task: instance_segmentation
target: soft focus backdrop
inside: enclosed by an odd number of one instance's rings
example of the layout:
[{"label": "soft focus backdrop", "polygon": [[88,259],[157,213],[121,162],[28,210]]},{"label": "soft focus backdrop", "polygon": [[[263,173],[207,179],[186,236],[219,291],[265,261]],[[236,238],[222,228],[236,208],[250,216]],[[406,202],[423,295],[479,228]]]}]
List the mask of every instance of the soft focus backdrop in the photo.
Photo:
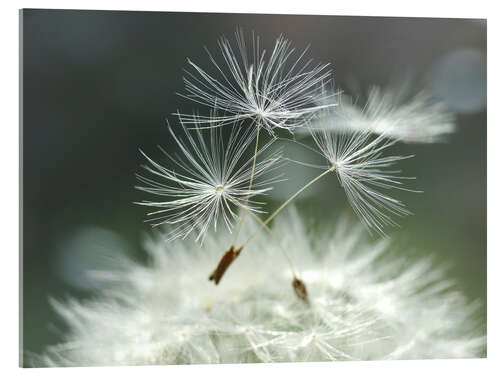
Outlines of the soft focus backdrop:
[{"label": "soft focus backdrop", "polygon": [[[456,115],[458,131],[443,144],[397,146],[397,151],[417,156],[401,164],[405,175],[418,177],[411,187],[425,191],[421,194],[399,194],[415,215],[399,221],[402,226],[388,231],[400,249],[398,256],[407,258],[431,254],[450,267],[449,274],[468,297],[486,302],[486,21],[467,19],[427,19],[360,17],[83,11],[25,10],[21,12],[23,92],[22,251],[22,343],[24,351],[41,352],[46,345],[58,342],[63,327],[47,301],[49,297],[61,298],[69,294],[84,297],[92,296],[94,286],[85,277],[85,269],[114,267],[113,249],[120,247],[139,259],[144,256],[139,250],[143,233],[151,229],[143,221],[146,209],[132,204],[145,196],[134,188],[136,172],[141,162],[138,147],[155,156],[157,143],[169,150],[169,139],[165,119],[178,108],[188,112],[193,106],[174,94],[183,90],[182,76],[187,56],[203,67],[210,64],[203,46],[216,53],[216,39],[223,34],[231,39],[237,27],[256,32],[268,48],[282,32],[300,50],[310,44],[309,57],[333,64],[336,85],[362,101],[370,85],[386,85],[402,77],[412,77],[414,90],[425,88],[444,101]],[[303,212],[325,222],[331,217],[351,210],[336,181],[331,180],[320,183],[298,203]],[[276,204],[318,171],[292,165],[285,170],[289,180],[270,197],[270,204]],[[301,160],[304,149],[289,147],[290,156]],[[485,309],[481,320],[486,324]],[[213,266],[207,264],[207,275]]]}]

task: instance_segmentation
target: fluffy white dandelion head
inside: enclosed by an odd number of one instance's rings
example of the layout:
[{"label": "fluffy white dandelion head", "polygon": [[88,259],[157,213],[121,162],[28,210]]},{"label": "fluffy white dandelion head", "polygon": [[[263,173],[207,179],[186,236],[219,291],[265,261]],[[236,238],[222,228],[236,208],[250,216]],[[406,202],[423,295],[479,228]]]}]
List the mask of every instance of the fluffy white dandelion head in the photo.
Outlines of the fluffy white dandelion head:
[{"label": "fluffy white dandelion head", "polygon": [[[181,120],[182,137],[178,135],[169,127],[172,138],[180,150],[181,157],[173,157],[170,152],[162,150],[165,157],[172,162],[174,169],[170,169],[142,153],[148,163],[142,166],[147,173],[136,175],[141,184],[138,189],[162,199],[152,201],[148,200],[136,203],[155,209],[148,214],[154,226],[170,224],[172,228],[168,239],[185,238],[194,231],[197,240],[202,241],[211,225],[215,227],[220,216],[229,230],[238,214],[237,207],[244,207],[249,210],[259,212],[260,203],[248,199],[263,194],[272,188],[272,184],[279,180],[280,176],[269,177],[268,173],[273,171],[279,166],[280,154],[279,149],[252,165],[253,156],[246,156],[246,152],[255,137],[255,129],[236,123],[232,126],[229,135],[225,137],[220,127],[215,127],[208,130],[200,130],[200,124],[196,121],[193,128],[188,129]],[[261,146],[256,157],[260,157],[267,150],[268,143]],[[252,179],[252,190],[248,189]]]},{"label": "fluffy white dandelion head", "polygon": [[335,102],[336,106],[328,110],[322,111],[321,115],[316,117],[310,128],[320,131],[325,130],[335,132],[343,131],[370,132],[377,134],[384,134],[386,137],[409,143],[431,143],[445,140],[446,136],[454,132],[456,127],[454,117],[442,102],[435,99],[425,90],[410,96],[408,82],[382,89],[376,86],[370,88],[366,102],[363,107],[355,104],[352,99],[346,95],[340,95]]},{"label": "fluffy white dandelion head", "polygon": [[146,266],[130,260],[122,262],[121,269],[94,274],[101,282],[98,296],[91,300],[54,302],[54,306],[69,327],[63,343],[49,347],[44,354],[32,358],[37,366],[133,365],[150,364],[227,363],[285,361],[317,361],[385,359],[463,358],[484,355],[485,347],[484,327],[477,324],[478,302],[469,302],[445,276],[444,269],[427,258],[414,262],[389,255],[391,247],[388,239],[373,243],[368,241],[360,224],[354,224],[345,218],[338,222],[333,232],[321,235],[307,229],[297,212],[292,210],[290,215],[278,219],[273,229],[289,251],[300,277],[308,286],[309,304],[297,298],[291,287],[292,276],[275,245],[264,236],[256,238],[228,271],[223,282],[218,287],[207,281],[208,268],[218,260],[229,237],[221,234],[207,236],[205,252],[187,241],[164,242],[161,238],[150,238],[144,245],[151,258]]},{"label": "fluffy white dandelion head", "polygon": [[[224,113],[215,118],[211,117],[198,117],[210,126],[225,124],[244,119],[250,119],[260,124],[273,135],[273,128],[283,128],[291,130],[304,124],[312,114],[320,109],[332,106],[333,104],[318,105],[317,102],[326,102],[329,96],[322,86],[331,80],[327,64],[313,65],[312,60],[306,58],[307,49],[297,55],[291,43],[281,35],[276,41],[270,55],[261,46],[260,38],[253,33],[249,48],[242,30],[235,32],[236,50],[225,36],[219,39],[221,57],[219,61],[208,52],[213,68],[212,74],[188,59],[191,70],[186,70],[185,84],[186,94],[180,94],[184,97],[209,108],[216,108]],[[192,121],[192,115],[181,114],[186,123]]]}]

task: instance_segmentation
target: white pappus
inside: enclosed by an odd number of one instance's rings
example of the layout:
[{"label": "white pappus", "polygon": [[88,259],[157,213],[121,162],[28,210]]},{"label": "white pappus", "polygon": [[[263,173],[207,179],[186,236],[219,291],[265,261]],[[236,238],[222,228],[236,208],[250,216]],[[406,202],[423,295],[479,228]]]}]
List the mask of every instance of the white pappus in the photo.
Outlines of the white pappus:
[{"label": "white pappus", "polygon": [[330,164],[324,168],[328,171],[336,173],[352,207],[369,230],[384,234],[384,227],[388,225],[397,226],[391,215],[402,216],[409,215],[410,212],[401,201],[385,194],[380,190],[403,190],[412,191],[404,187],[403,181],[411,178],[398,175],[401,171],[390,169],[397,162],[413,156],[400,156],[396,155],[382,156],[385,150],[396,143],[396,139],[387,138],[385,134],[374,136],[369,130],[357,131],[350,131],[346,130],[333,132],[326,130],[311,130],[311,134],[321,153]]},{"label": "white pappus", "polygon": [[248,245],[248,256],[240,258],[227,273],[225,282],[216,287],[206,281],[207,267],[220,256],[221,242],[229,239],[227,232],[207,236],[203,252],[192,242],[184,241],[164,242],[160,236],[151,238],[144,244],[151,258],[146,266],[124,258],[121,270],[101,271],[93,276],[102,283],[95,298],[83,302],[72,299],[52,303],[68,327],[63,343],[51,346],[41,355],[31,357],[37,366],[131,365],[264,362],[455,358],[477,357],[485,354],[485,328],[477,323],[481,305],[477,301],[471,303],[446,276],[445,269],[430,258],[414,261],[398,258],[389,240],[368,241],[361,225],[345,217],[338,221],[333,232],[322,234],[308,229],[299,214],[293,209],[277,220],[272,230],[282,239],[309,290],[309,305],[298,299],[289,286],[290,275],[275,245],[263,235]]},{"label": "white pappus", "polygon": [[[383,134],[387,137],[408,143],[431,143],[444,141],[448,135],[454,132],[456,127],[454,117],[442,102],[431,96],[427,91],[423,90],[411,96],[409,89],[409,82],[403,82],[398,85],[383,88],[373,85],[369,90],[366,102],[362,106],[355,104],[349,96],[341,93],[335,102],[336,106],[323,111],[314,120],[309,128],[313,130],[339,132],[337,131],[371,132],[377,134]],[[306,128],[299,129],[302,133]]]},{"label": "white pappus", "polygon": [[252,33],[251,46],[247,47],[245,37],[241,29],[235,33],[238,54],[234,51],[229,40],[223,37],[218,40],[223,62],[217,62],[215,58],[207,51],[214,68],[214,73],[209,73],[190,60],[187,61],[194,71],[185,70],[187,75],[184,80],[187,93],[181,96],[211,109],[216,108],[223,113],[216,117],[199,117],[194,120],[192,115],[184,114],[179,115],[186,123],[202,121],[210,127],[226,124],[245,119],[250,119],[259,124],[274,136],[274,128],[283,128],[291,131],[305,124],[311,114],[321,109],[336,105],[330,104],[317,105],[318,102],[326,102],[329,96],[322,87],[331,80],[327,64],[312,65],[312,60],[305,59],[306,49],[292,60],[295,51],[290,42],[282,36],[277,39],[270,55],[266,57],[266,50],[261,49],[260,38]]},{"label": "white pappus", "polygon": [[[137,174],[137,178],[143,184],[135,188],[164,199],[152,201],[148,200],[135,203],[155,209],[148,214],[154,226],[168,224],[172,226],[168,239],[184,238],[193,232],[197,233],[196,239],[202,242],[210,225],[216,225],[220,215],[227,227],[231,228],[238,214],[236,208],[241,207],[252,211],[259,212],[260,203],[247,199],[263,194],[272,188],[272,184],[281,179],[280,175],[266,178],[266,174],[280,166],[280,149],[268,155],[252,167],[253,157],[245,158],[245,153],[255,137],[255,128],[236,123],[231,128],[229,134],[225,139],[221,127],[214,127],[208,130],[200,130],[200,125],[197,121],[194,128],[188,130],[181,120],[180,127],[183,131],[183,137],[179,136],[169,127],[172,138],[181,151],[181,155],[174,157],[162,149],[164,155],[173,163],[175,171],[166,167],[142,153],[148,163],[142,166],[148,174]],[[264,153],[270,142],[258,151],[256,157]],[[249,184],[252,179],[252,189],[249,191]],[[203,136],[208,133],[208,140]]]}]

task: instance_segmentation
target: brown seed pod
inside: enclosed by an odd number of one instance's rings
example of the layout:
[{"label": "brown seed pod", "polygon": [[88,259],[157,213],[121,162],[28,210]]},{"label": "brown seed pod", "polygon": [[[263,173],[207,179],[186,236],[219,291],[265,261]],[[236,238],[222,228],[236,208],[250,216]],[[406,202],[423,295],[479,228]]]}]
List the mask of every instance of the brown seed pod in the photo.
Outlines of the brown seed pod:
[{"label": "brown seed pod", "polygon": [[309,302],[308,299],[307,289],[303,281],[302,281],[296,277],[295,276],[292,282],[292,286],[296,295],[302,300],[307,303]]},{"label": "brown seed pod", "polygon": [[239,249],[235,250],[233,244],[230,248],[222,257],[214,271],[209,275],[209,280],[212,281],[217,285],[227,269],[238,256],[244,247],[240,247]]}]

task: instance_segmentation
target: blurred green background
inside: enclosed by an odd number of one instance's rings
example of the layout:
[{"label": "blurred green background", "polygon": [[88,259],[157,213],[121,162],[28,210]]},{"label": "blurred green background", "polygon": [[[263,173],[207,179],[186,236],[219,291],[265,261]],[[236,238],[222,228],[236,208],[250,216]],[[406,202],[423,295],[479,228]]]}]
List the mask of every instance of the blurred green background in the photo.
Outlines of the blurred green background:
[{"label": "blurred green background", "polygon": [[[446,143],[427,145],[403,144],[397,146],[397,152],[417,155],[401,165],[406,176],[418,177],[411,187],[426,192],[422,194],[399,194],[415,215],[399,221],[402,228],[389,229],[389,234],[400,247],[400,256],[409,257],[433,254],[438,261],[450,265],[449,274],[471,300],[480,299],[486,304],[486,21],[469,19],[424,19],[334,16],[311,16],[43,10],[22,10],[21,14],[23,91],[22,250],[21,342],[23,351],[40,353],[45,346],[59,342],[62,324],[49,305],[48,297],[92,296],[94,286],[85,278],[84,271],[90,267],[112,267],[113,247],[119,246],[139,258],[142,234],[150,228],[143,222],[145,209],[132,204],[145,196],[133,188],[136,182],[134,175],[142,161],[138,153],[139,147],[153,156],[158,155],[156,145],[171,148],[165,118],[178,109],[190,112],[193,106],[174,94],[183,90],[182,76],[187,56],[204,67],[209,64],[203,45],[216,52],[216,39],[223,34],[230,38],[239,25],[246,31],[255,30],[268,48],[281,32],[300,50],[310,44],[310,55],[314,60],[333,63],[336,85],[361,101],[371,85],[386,85],[397,77],[410,74],[414,80],[414,90],[426,88],[442,99],[456,115],[457,130]],[[307,214],[327,217],[351,210],[335,180],[324,180],[302,198],[298,204]],[[271,196],[271,205],[284,199],[283,191],[293,191],[317,171],[294,166],[286,169],[288,181]],[[302,150],[290,148],[288,155],[300,160]],[[486,328],[485,308],[480,319]]]}]

